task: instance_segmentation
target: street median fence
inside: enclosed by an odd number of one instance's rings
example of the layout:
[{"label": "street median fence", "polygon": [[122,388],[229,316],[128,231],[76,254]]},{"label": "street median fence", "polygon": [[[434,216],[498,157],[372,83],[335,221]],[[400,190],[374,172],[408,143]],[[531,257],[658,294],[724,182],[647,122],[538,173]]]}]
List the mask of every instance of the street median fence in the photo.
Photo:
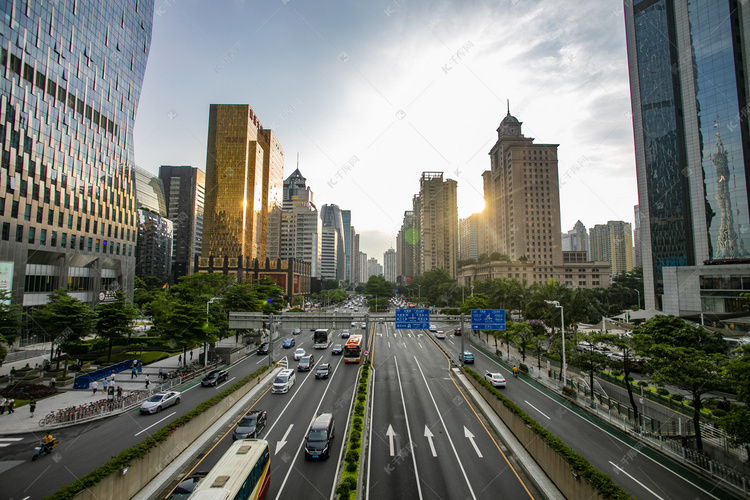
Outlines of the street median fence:
[{"label": "street median fence", "polygon": [[464,367],[465,372],[469,375],[468,379],[510,430],[517,438],[566,498],[594,498],[624,500],[634,498],[614,482],[610,477],[593,467],[586,458],[575,452],[537,422],[511,401],[500,393],[473,370]]},{"label": "street median fence", "polygon": [[269,366],[264,366],[170,423],[140,443],[124,451],[101,466],[71,484],[60,489],[48,498],[52,500],[66,500],[75,498],[81,500],[98,500],[105,498],[112,500],[123,500],[130,499],[144,487],[162,470],[179,455],[199,436],[203,433],[220,417],[230,410],[236,402],[262,381],[262,375],[268,370]]}]

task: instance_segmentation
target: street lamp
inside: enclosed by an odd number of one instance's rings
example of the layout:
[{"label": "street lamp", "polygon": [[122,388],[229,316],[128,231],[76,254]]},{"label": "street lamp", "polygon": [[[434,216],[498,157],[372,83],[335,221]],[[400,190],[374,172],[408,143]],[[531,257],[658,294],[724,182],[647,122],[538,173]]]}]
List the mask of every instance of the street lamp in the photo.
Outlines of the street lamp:
[{"label": "street lamp", "polygon": [[[209,320],[209,306],[216,301],[219,301],[223,299],[220,297],[213,297],[207,302],[206,309],[206,326],[208,326]],[[204,367],[208,366],[207,365],[207,351],[206,344],[204,341]]]},{"label": "street lamp", "polygon": [[418,304],[421,304],[421,285],[417,285],[418,287]]},{"label": "street lamp", "polygon": [[471,288],[471,296],[473,297],[474,286],[472,283]]},{"label": "street lamp", "polygon": [[566,359],[565,342],[564,319],[564,309],[562,305],[557,301],[544,300],[545,302],[554,306],[561,309],[561,319],[562,341],[562,363],[563,383],[563,387],[567,386],[566,367]]}]

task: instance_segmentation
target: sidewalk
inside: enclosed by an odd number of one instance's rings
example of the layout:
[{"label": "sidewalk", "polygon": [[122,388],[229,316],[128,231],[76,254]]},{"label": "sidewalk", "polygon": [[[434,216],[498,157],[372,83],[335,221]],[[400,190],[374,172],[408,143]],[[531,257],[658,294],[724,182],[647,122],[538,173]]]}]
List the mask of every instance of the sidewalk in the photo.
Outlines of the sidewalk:
[{"label": "sidewalk", "polygon": [[[58,388],[58,393],[53,396],[39,400],[33,418],[31,418],[29,406],[25,405],[15,409],[13,414],[3,413],[0,417],[0,436],[14,435],[32,433],[42,434],[47,430],[54,431],[57,427],[41,427],[38,422],[49,413],[58,410],[106,399],[102,390],[103,380],[98,380],[99,388],[95,396],[91,389]],[[180,353],[149,365],[143,365],[142,372],[135,378],[131,378],[131,370],[126,370],[116,374],[115,383],[117,387],[122,387],[124,395],[133,390],[140,390],[145,388],[145,375],[149,376],[151,390],[156,390],[159,386],[159,369],[168,372],[179,368],[178,359],[182,354]],[[0,376],[8,375],[14,366],[17,370],[29,364],[32,368],[37,363],[41,364],[48,355],[6,363],[0,368]],[[194,360],[198,360],[202,348],[198,347],[192,350]],[[234,344],[234,338],[217,342],[217,346],[222,345]],[[190,351],[187,351],[187,360],[190,361]],[[119,414],[115,412],[106,416]]]}]

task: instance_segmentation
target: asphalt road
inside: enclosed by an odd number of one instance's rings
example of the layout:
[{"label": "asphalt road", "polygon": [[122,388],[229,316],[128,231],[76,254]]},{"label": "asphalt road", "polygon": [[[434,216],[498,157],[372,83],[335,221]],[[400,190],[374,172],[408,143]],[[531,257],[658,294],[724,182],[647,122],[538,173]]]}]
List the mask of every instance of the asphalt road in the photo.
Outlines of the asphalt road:
[{"label": "asphalt road", "polygon": [[378,326],[373,355],[374,379],[372,398],[372,437],[366,484],[366,498],[408,498],[431,499],[460,498],[533,498],[499,445],[469,405],[453,379],[449,361],[421,330],[394,330],[392,323]]},{"label": "asphalt road", "polygon": [[[698,476],[679,464],[642,445],[620,431],[601,422],[535,382],[523,376],[513,378],[511,371],[480,351],[464,337],[465,347],[475,355],[475,365],[467,365],[482,376],[486,371],[501,372],[507,380],[507,387],[500,391],[574,450],[584,456],[599,470],[609,475],[614,481],[636,497],[646,499],[721,498],[736,498],[722,490],[715,484]],[[437,328],[446,330],[446,339],[432,339],[440,344],[457,359],[460,350],[461,337],[453,336],[453,325],[438,324]]]}]

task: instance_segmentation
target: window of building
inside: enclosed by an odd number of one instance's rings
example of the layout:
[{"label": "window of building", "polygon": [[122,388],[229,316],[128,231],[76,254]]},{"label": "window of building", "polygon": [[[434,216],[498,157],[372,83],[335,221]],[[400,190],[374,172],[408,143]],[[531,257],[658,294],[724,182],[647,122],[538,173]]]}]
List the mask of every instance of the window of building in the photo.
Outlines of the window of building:
[{"label": "window of building", "polygon": [[20,242],[19,243],[23,241],[23,226],[19,224],[16,229],[16,242]]},{"label": "window of building", "polygon": [[76,237],[75,235],[71,235],[70,242],[71,243],[70,246],[71,249],[75,249],[76,247]]},{"label": "window of building", "polygon": [[35,242],[35,238],[36,228],[32,226],[32,227],[29,228],[28,235],[28,243],[30,244],[34,244]]},{"label": "window of building", "polygon": [[24,220],[26,221],[30,221],[31,219],[31,206],[30,204],[26,204],[25,207],[24,216]]},{"label": "window of building", "polygon": [[67,233],[62,232],[61,235],[60,244],[61,248],[66,248],[67,240]]},{"label": "window of building", "polygon": [[43,207],[38,207],[37,210],[36,222],[41,224],[43,220],[43,215],[44,211]]},{"label": "window of building", "polygon": [[74,215],[70,214],[68,216],[68,223],[67,225],[68,229],[73,229],[73,216]]},{"label": "window of building", "polygon": [[45,229],[41,229],[40,232],[40,236],[39,240],[41,245],[46,245],[47,234],[47,230]]},{"label": "window of building", "polygon": [[6,222],[5,221],[2,225],[2,240],[5,241],[9,241],[10,225],[10,223]]}]

